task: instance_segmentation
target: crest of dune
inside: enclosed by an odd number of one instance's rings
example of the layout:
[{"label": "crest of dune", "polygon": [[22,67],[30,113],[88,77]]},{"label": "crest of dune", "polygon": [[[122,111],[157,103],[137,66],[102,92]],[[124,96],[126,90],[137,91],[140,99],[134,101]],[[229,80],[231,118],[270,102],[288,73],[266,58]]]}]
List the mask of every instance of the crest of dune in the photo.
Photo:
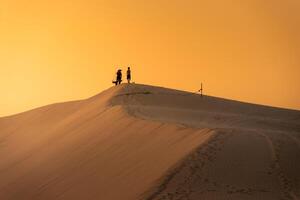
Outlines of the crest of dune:
[{"label": "crest of dune", "polygon": [[84,100],[54,104],[11,116],[0,118],[0,199],[9,200],[51,200],[55,199],[78,200],[98,199],[105,200],[132,200],[187,199],[191,200],[210,199],[300,199],[300,112],[296,111],[246,103],[213,97],[164,88],[137,84],[123,84],[111,88],[93,97]]}]

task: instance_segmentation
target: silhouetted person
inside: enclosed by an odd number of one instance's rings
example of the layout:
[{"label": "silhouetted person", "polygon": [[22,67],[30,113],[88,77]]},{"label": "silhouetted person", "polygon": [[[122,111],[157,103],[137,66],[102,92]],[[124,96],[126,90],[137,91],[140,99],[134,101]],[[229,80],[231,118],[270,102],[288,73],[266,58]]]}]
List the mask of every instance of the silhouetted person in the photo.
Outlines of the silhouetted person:
[{"label": "silhouetted person", "polygon": [[131,80],[131,71],[130,67],[128,67],[127,72],[127,80],[129,84]]},{"label": "silhouetted person", "polygon": [[117,72],[116,85],[121,84],[122,80],[122,73],[120,68]]}]

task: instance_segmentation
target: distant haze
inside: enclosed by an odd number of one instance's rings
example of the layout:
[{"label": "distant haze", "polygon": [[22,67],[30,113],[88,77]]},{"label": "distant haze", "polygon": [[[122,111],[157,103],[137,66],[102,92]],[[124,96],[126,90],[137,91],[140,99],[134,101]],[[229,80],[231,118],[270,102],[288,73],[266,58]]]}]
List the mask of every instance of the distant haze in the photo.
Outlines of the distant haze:
[{"label": "distant haze", "polygon": [[8,115],[51,103],[89,97],[109,87],[117,68],[122,67],[125,74],[127,66],[131,66],[134,82],[158,85],[191,91],[195,91],[200,88],[200,83],[204,82],[204,92],[210,95],[267,105],[296,109],[300,109],[300,4],[299,0],[245,0],[241,1],[231,0],[213,0],[209,1],[193,0],[154,0],[150,1],[132,0],[117,1],[113,0],[64,0],[14,0],[6,1],[0,0],[0,116]]}]

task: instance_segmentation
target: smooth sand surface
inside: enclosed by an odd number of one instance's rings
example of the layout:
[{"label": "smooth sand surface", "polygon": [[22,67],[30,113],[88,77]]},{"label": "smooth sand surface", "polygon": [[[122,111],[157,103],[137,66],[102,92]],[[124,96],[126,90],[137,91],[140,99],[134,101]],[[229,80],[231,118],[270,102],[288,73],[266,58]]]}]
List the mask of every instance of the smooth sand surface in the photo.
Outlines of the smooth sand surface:
[{"label": "smooth sand surface", "polygon": [[233,199],[300,199],[300,112],[296,111],[257,105],[206,96],[163,88],[136,84],[124,84],[107,90],[94,97],[84,100],[50,105],[13,116],[0,118],[0,200],[50,200],[54,199],[81,200],[164,200]]}]

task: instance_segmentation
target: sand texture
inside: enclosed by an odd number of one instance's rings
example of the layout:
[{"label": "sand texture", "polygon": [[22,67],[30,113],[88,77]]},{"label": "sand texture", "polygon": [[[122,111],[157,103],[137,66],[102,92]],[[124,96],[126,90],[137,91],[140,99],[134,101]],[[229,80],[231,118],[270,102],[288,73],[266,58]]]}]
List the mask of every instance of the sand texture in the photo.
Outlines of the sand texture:
[{"label": "sand texture", "polygon": [[124,84],[111,88],[89,99],[50,105],[12,116],[0,118],[0,200],[7,200],[171,200],[228,199],[296,200],[300,199],[300,111],[275,108],[212,97],[158,87],[135,84]]}]

